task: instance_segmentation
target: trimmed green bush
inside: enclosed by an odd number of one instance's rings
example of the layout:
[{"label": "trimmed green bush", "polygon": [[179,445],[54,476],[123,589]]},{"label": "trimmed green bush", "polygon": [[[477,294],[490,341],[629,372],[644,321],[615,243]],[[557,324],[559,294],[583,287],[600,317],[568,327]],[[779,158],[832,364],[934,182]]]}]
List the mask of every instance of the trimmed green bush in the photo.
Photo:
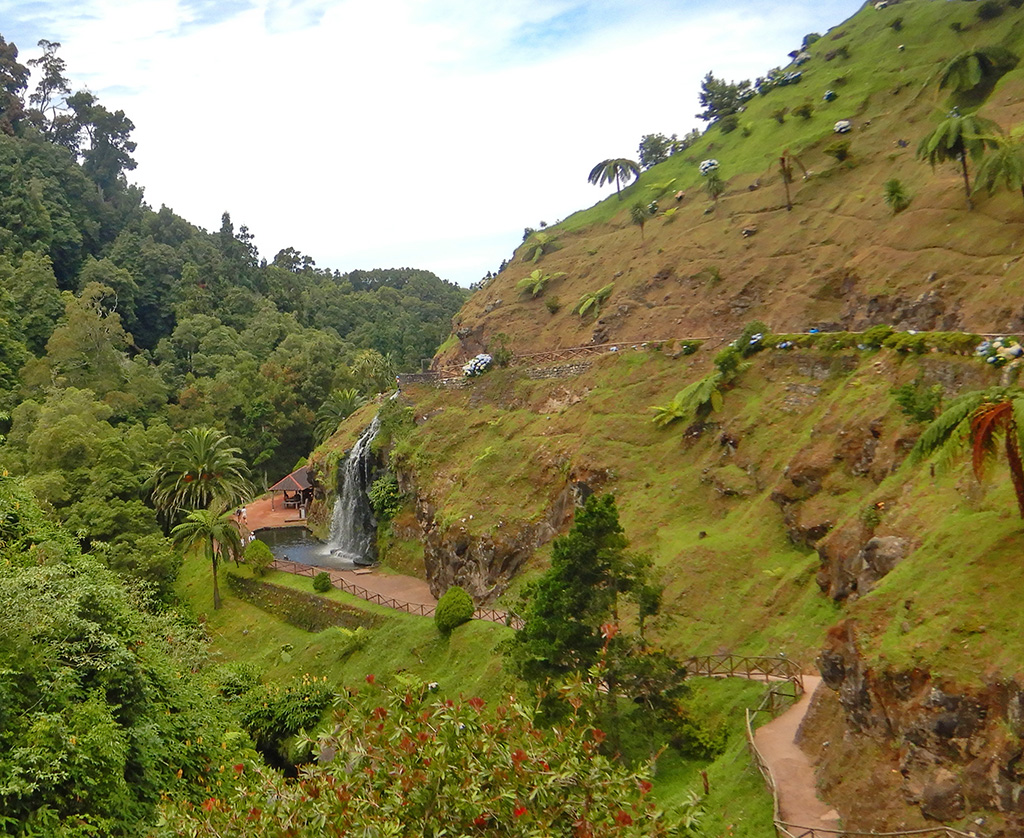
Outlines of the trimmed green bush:
[{"label": "trimmed green bush", "polygon": [[454,628],[472,619],[475,608],[473,601],[467,592],[459,586],[452,586],[441,597],[435,610],[435,622],[439,631],[443,635],[449,635]]},{"label": "trimmed green bush", "polygon": [[321,571],[313,579],[313,588],[316,593],[326,593],[331,589],[332,585],[330,575],[326,572]]},{"label": "trimmed green bush", "polygon": [[255,576],[264,576],[275,558],[272,552],[266,543],[257,539],[248,544],[245,548],[243,554],[244,561],[251,569]]}]

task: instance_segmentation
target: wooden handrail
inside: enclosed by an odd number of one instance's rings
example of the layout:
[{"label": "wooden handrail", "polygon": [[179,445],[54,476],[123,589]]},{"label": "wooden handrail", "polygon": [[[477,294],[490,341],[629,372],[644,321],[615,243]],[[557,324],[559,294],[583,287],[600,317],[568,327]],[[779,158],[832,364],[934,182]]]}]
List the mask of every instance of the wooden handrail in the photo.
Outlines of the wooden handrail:
[{"label": "wooden handrail", "polygon": [[[745,709],[745,731],[749,749],[756,765],[772,795],[773,803],[773,821],[778,838],[875,838],[980,838],[979,833],[967,833],[951,827],[942,826],[890,832],[880,832],[834,829],[793,824],[782,820],[777,784],[769,766],[755,743],[752,721],[758,712],[768,711],[774,714],[776,707],[773,695],[778,687],[773,685],[757,710]],[[753,656],[724,654],[691,657],[687,662],[692,674],[708,677],[740,677],[774,683],[780,686],[787,683],[793,683],[796,699],[804,693],[802,667],[787,657]]]},{"label": "wooden handrail", "polygon": [[[300,576],[313,577],[322,572],[328,573],[332,586],[368,602],[417,616],[433,617],[436,609],[434,605],[407,602],[382,595],[347,581],[338,570],[303,564],[283,559],[277,559],[270,565],[274,569]],[[510,626],[517,630],[523,627],[523,620],[513,612],[507,612],[494,609],[476,609],[472,618]]]}]

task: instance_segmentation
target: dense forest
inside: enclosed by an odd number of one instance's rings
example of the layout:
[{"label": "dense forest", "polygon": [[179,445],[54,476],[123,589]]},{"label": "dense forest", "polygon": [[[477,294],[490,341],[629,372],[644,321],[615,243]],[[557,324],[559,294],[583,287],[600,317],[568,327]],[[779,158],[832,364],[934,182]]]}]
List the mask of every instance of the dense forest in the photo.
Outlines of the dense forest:
[{"label": "dense forest", "polygon": [[201,230],[164,207],[155,212],[125,176],[134,166],[131,120],[121,111],[110,112],[85,90],[72,94],[56,44],[41,42],[43,57],[33,60],[40,82],[29,92],[29,67],[19,62],[17,47],[0,39],[0,382],[0,430],[7,435],[2,467],[25,478],[40,500],[90,542],[153,533],[155,522],[138,495],[146,465],[177,429],[217,426],[236,440],[247,463],[271,482],[291,470],[312,447],[316,413],[333,392],[355,389],[366,397],[390,386],[396,371],[417,369],[449,332],[451,318],[468,293],[427,271],[408,268],[341,272],[317,268],[313,259],[287,247],[269,261],[261,258],[246,227],[236,228],[227,212],[217,232]]},{"label": "dense forest", "polygon": [[127,176],[135,167],[132,122],[124,112],[108,110],[89,90],[73,92],[57,43],[40,41],[41,56],[22,63],[17,47],[0,36],[0,563],[5,606],[0,634],[0,833],[128,835],[151,816],[159,794],[179,787],[198,800],[202,773],[213,758],[228,759],[241,747],[222,745],[232,717],[200,672],[205,654],[201,627],[180,608],[168,610],[181,553],[166,536],[174,520],[159,519],[146,483],[158,458],[182,430],[210,426],[227,435],[253,473],[255,485],[280,478],[311,450],[318,411],[340,392],[352,406],[392,386],[397,371],[417,369],[443,339],[468,292],[428,271],[411,268],[340,271],[318,268],[311,258],[287,247],[269,261],[258,254],[249,231],[224,213],[220,229],[209,233],[163,207],[153,210]]}]

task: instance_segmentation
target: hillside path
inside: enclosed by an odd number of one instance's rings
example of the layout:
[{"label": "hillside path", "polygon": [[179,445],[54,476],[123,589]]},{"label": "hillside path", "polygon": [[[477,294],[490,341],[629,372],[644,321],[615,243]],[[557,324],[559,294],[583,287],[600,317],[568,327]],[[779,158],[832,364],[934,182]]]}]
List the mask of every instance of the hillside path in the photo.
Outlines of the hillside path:
[{"label": "hillside path", "polygon": [[[434,606],[437,602],[426,581],[415,577],[384,572],[377,569],[363,568],[352,570],[331,569],[332,574],[339,574],[347,583],[364,588],[371,593],[414,605]],[[279,499],[272,509],[270,496],[265,496],[246,504],[246,520],[238,522],[243,535],[247,536],[258,529],[305,526],[307,522],[293,509],[284,509]]]},{"label": "hillside path", "polygon": [[805,691],[801,699],[784,713],[756,730],[754,734],[755,744],[768,766],[778,791],[780,812],[779,817],[783,822],[809,828],[837,830],[839,826],[839,814],[817,797],[814,768],[809,757],[795,742],[797,730],[807,711],[813,695],[821,683],[821,676],[803,675]]}]

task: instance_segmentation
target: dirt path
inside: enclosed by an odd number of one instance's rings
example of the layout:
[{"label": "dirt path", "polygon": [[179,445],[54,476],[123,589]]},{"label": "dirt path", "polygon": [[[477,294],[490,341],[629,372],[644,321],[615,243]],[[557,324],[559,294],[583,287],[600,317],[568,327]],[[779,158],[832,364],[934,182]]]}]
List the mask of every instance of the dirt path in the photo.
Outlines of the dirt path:
[{"label": "dirt path", "polygon": [[813,695],[821,683],[820,676],[803,675],[805,691],[801,699],[787,711],[757,730],[754,735],[755,743],[770,770],[778,790],[781,821],[810,828],[837,830],[839,826],[839,814],[817,797],[814,769],[809,758],[795,743],[796,732],[806,713]]}]

